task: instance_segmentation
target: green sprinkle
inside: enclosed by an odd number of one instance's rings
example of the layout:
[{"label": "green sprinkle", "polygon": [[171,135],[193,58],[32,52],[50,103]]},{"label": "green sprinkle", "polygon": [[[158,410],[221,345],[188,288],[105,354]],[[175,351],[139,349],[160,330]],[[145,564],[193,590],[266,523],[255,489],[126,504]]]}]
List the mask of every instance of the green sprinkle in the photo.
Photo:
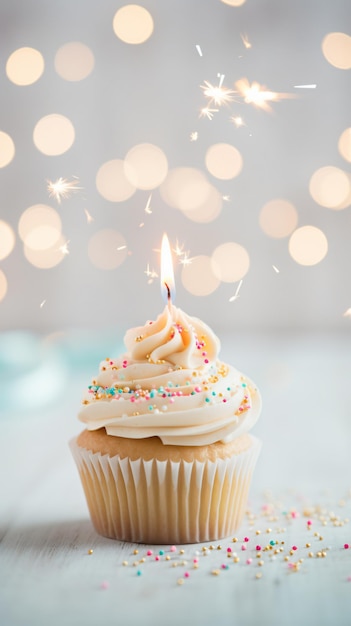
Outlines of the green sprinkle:
[{"label": "green sprinkle", "polygon": [[205,399],[205,403],[206,401],[207,403],[211,401],[210,400],[207,396]]},{"label": "green sprinkle", "polygon": [[137,576],[141,576],[142,574],[141,570],[137,570]]},{"label": "green sprinkle", "polygon": [[151,412],[153,409],[153,405],[149,405],[148,408]]},{"label": "green sprinkle", "polygon": [[275,545],[275,541],[273,540],[271,540],[270,543],[271,546],[274,546]]},{"label": "green sprinkle", "polygon": [[160,556],[164,555],[164,550],[161,549],[159,552],[159,555],[162,555]]}]

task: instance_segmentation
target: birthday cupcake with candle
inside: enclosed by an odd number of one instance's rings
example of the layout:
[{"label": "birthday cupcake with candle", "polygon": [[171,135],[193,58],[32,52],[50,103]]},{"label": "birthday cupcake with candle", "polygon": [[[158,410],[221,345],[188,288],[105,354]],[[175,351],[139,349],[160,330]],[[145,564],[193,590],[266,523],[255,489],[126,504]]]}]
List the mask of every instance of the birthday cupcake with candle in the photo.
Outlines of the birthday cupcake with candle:
[{"label": "birthday cupcake with candle", "polygon": [[162,243],[162,272],[161,281],[168,296],[168,304],[156,320],[126,331],[125,339],[126,353],[116,359],[107,358],[100,365],[99,372],[88,387],[78,416],[87,428],[69,444],[79,471],[92,521],[98,534],[125,541],[163,544],[204,542],[229,536],[239,527],[244,513],[252,475],[261,446],[260,441],[249,433],[262,411],[260,394],[253,382],[237,370],[219,359],[220,341],[205,323],[188,315],[172,304],[171,256],[168,241],[165,236]]}]

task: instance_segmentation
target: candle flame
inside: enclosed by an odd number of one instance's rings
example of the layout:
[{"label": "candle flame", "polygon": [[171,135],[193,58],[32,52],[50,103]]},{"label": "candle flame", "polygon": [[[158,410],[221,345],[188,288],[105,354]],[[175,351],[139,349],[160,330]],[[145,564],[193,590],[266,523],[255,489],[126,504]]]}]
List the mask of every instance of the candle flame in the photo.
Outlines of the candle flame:
[{"label": "candle flame", "polygon": [[162,295],[169,305],[171,304],[174,299],[175,295],[175,285],[173,267],[171,250],[168,238],[166,234],[164,234],[162,239],[161,254],[161,289]]}]

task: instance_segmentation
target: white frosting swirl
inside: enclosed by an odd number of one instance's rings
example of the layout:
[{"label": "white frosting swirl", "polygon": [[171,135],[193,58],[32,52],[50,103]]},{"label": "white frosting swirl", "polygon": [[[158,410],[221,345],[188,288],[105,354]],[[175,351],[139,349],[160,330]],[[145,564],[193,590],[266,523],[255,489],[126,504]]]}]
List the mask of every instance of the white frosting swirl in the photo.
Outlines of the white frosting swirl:
[{"label": "white frosting swirl", "polygon": [[127,353],[116,360],[108,359],[100,364],[100,371],[84,398],[79,417],[91,431],[105,426],[107,434],[130,438],[142,438],[158,436],[164,444],[183,445],[205,445],[220,441],[228,441],[249,430],[258,419],[261,408],[261,399],[258,391],[251,382],[235,369],[218,361],[219,341],[209,327],[199,320],[188,316],[177,307],[166,307],[156,321],[128,331],[125,336]]}]

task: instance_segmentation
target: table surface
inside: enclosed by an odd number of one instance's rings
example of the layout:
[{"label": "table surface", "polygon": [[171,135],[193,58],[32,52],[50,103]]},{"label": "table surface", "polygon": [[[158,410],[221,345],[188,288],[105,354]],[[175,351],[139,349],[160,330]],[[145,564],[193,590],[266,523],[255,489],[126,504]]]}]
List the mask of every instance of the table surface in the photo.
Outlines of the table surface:
[{"label": "table surface", "polygon": [[[232,537],[210,544],[169,547],[127,544],[99,537],[91,525],[79,479],[67,442],[81,429],[75,418],[83,389],[96,367],[92,367],[88,375],[83,367],[66,367],[57,399],[35,410],[11,409],[2,411],[0,449],[2,464],[0,487],[0,622],[4,626],[78,625],[199,624],[205,626],[213,623],[246,625],[258,623],[283,626],[293,624],[345,625],[351,623],[351,549],[345,549],[343,544],[351,544],[350,436],[351,426],[351,336],[282,334],[271,336],[233,336],[222,338],[222,357],[249,374],[261,389],[265,404],[262,416],[254,431],[264,442],[252,485],[247,514],[234,542]],[[261,545],[261,557],[257,557],[256,545]]]}]

